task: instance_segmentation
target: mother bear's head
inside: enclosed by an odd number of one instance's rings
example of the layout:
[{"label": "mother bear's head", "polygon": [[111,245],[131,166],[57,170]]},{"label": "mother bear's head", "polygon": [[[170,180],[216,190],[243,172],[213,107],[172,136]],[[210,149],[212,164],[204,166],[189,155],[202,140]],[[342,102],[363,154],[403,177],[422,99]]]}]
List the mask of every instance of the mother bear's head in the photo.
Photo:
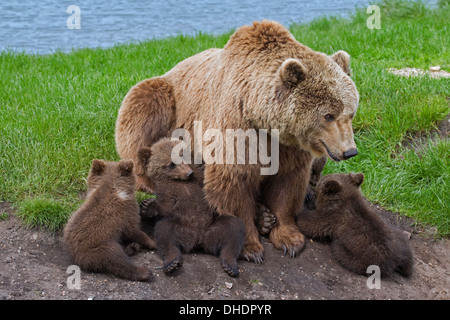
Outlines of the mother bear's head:
[{"label": "mother bear's head", "polygon": [[239,92],[257,92],[241,97],[243,118],[262,129],[280,129],[280,143],[289,145],[298,144],[304,149],[310,151],[316,158],[326,154],[335,161],[345,160],[357,154],[357,149],[353,138],[352,121],[358,108],[359,96],[356,87],[350,76],[350,55],[342,50],[330,55],[315,51],[298,42],[284,26],[272,21],[254,22],[252,26],[245,26],[238,29],[224,48],[223,58],[229,57],[234,63],[232,70],[235,78],[237,68],[241,77],[245,76],[246,81],[236,82],[248,88],[241,87]]}]

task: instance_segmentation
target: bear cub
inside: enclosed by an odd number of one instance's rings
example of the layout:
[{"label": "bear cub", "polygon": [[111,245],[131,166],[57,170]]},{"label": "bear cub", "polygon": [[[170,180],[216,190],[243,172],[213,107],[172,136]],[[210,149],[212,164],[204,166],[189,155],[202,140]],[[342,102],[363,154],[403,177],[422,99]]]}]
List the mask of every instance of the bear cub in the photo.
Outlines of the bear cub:
[{"label": "bear cub", "polygon": [[[135,185],[135,176],[133,172],[133,162],[129,160],[123,160],[119,162],[107,162],[95,159],[92,164],[88,178],[88,194],[82,206],[72,214],[64,229],[63,240],[75,263],[82,269],[87,271],[108,273],[118,277],[135,281],[149,281],[152,277],[152,272],[141,266],[137,265],[128,255],[134,253],[137,243],[149,249],[155,249],[157,244],[140,229],[139,207],[134,195]],[[128,243],[128,248],[123,247]]]},{"label": "bear cub", "polygon": [[392,275],[395,271],[408,278],[412,274],[413,266],[412,252],[407,242],[406,236],[399,230],[388,224],[379,216],[374,208],[370,207],[360,191],[360,186],[363,182],[365,176],[361,173],[355,174],[332,174],[322,177],[316,187],[316,201],[314,210],[309,210],[308,206],[304,206],[297,219],[297,223],[301,231],[309,238],[330,238],[332,254],[337,261],[344,267],[359,274],[365,274],[369,265],[377,265],[380,269],[382,275]]},{"label": "bear cub", "polygon": [[204,198],[203,187],[203,166],[199,165],[176,164],[172,161],[171,154],[173,149],[179,142],[170,140],[170,138],[163,138],[150,148],[141,148],[138,152],[138,164],[140,168],[155,184],[155,192],[157,199],[147,199],[141,206],[141,215],[148,218],[153,214],[159,216],[154,228],[154,235],[158,251],[161,255],[163,260],[163,269],[165,273],[169,273],[180,267],[182,263],[182,252],[188,253],[197,248],[202,249],[204,252],[220,256],[222,267],[231,276],[236,276],[240,273],[237,261],[244,244],[245,230],[243,221],[239,218],[232,216],[222,216],[217,214]]}]

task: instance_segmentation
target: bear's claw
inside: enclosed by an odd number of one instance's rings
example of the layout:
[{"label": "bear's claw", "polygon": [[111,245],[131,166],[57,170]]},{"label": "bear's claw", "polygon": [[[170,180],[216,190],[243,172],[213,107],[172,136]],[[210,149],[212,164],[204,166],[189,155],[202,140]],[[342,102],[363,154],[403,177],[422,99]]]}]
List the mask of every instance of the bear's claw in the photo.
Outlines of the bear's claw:
[{"label": "bear's claw", "polygon": [[281,226],[277,224],[272,230],[270,234],[270,240],[276,249],[283,250],[284,254],[289,256],[293,258],[304,248],[305,244],[305,239],[296,226],[286,225]]},{"label": "bear's claw", "polygon": [[264,261],[264,259],[263,250],[262,250],[258,252],[250,252],[244,249],[240,256],[241,258],[246,260],[250,262],[254,262],[258,264],[262,264]]}]

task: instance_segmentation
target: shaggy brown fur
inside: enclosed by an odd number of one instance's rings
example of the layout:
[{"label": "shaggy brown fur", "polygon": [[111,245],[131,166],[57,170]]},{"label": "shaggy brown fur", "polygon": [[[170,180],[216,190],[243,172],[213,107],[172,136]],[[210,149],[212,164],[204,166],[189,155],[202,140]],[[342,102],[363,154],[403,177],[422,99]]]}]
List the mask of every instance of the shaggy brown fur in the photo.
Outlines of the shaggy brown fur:
[{"label": "shaggy brown fur", "polygon": [[[207,201],[220,215],[241,217],[245,221],[246,231],[245,257],[256,262],[263,262],[263,250],[254,221],[257,209],[256,200],[259,195],[276,216],[279,223],[270,231],[270,240],[277,249],[287,249],[292,257],[303,248],[304,240],[295,223],[295,214],[301,209],[306,192],[312,159],[326,154],[335,161],[345,160],[357,154],[351,124],[358,105],[359,98],[355,85],[350,78],[349,55],[341,50],[330,56],[312,50],[296,41],[287,28],[275,22],[264,21],[241,27],[232,35],[224,48],[206,50],[183,61],[162,76],[144,80],[130,90],[122,103],[116,125],[116,146],[120,157],[136,159],[138,150],[142,147],[149,147],[162,137],[171,135],[172,129],[181,128],[189,130],[193,138],[195,120],[201,121],[203,133],[209,129],[219,129],[225,137],[225,129],[278,129],[280,145],[279,172],[271,176],[261,176],[261,164],[205,164],[204,192]],[[147,189],[150,182],[140,179]],[[203,141],[204,146],[210,141]]]},{"label": "shaggy brown fur", "polygon": [[[158,249],[164,261],[163,271],[169,273],[181,266],[182,252],[189,252],[198,247],[208,253],[220,256],[222,266],[229,275],[236,277],[239,273],[237,259],[244,245],[245,228],[242,220],[233,216],[218,216],[206,201],[202,190],[203,182],[203,170],[201,165],[173,164],[171,157],[172,148],[178,143],[165,138],[155,144],[150,148],[141,148],[138,154],[138,162],[141,169],[155,184],[157,200],[151,201],[153,206],[152,211],[163,218],[156,223],[154,234]],[[149,209],[147,204],[147,219]]]},{"label": "shaggy brown fur", "polygon": [[327,157],[325,156],[321,156],[323,157],[318,158],[313,161],[311,170],[310,175],[309,183],[306,194],[305,199],[305,205],[306,205],[308,209],[314,209],[315,197],[315,187],[322,176],[322,172],[327,162]]},{"label": "shaggy brown fur", "polygon": [[[138,205],[134,197],[135,185],[135,178],[133,172],[133,162],[124,160],[117,163],[94,160],[88,177],[88,194],[86,200],[80,208],[72,214],[64,230],[64,241],[75,263],[81,268],[88,271],[109,273],[122,278],[141,281],[149,281],[152,277],[151,271],[137,264],[125,253],[123,245],[129,242],[134,242],[142,245],[149,249],[156,249],[155,243],[145,233],[140,230],[140,221]],[[129,254],[134,252],[135,247],[131,246],[126,249]]]},{"label": "shaggy brown fur", "polygon": [[375,265],[379,267],[382,275],[388,275],[398,272],[404,276],[411,276],[413,267],[412,252],[402,232],[387,224],[367,202],[363,197],[359,187],[362,183],[364,178],[362,173],[356,174],[333,174],[323,177],[319,182],[316,189],[317,194],[316,209],[311,211],[305,207],[300,213],[297,220],[300,230],[308,237],[331,238],[332,242],[331,247],[334,258],[344,267],[359,274],[366,274],[368,266]]}]

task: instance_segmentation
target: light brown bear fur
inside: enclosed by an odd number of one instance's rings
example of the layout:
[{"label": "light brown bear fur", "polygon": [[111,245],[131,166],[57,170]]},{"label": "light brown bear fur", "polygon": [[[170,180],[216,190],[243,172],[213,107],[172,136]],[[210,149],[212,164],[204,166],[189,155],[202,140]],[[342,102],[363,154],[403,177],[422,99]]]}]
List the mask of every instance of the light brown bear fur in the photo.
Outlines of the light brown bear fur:
[{"label": "light brown bear fur", "polygon": [[[358,105],[359,98],[355,85],[350,78],[349,55],[341,50],[330,56],[312,50],[296,41],[287,29],[276,22],[262,21],[237,29],[223,49],[210,49],[186,59],[162,76],[144,80],[133,87],[126,96],[119,111],[116,127],[116,147],[121,158],[136,159],[138,150],[142,147],[148,147],[163,137],[170,136],[173,129],[182,128],[189,130],[193,138],[194,121],[201,121],[203,133],[208,129],[220,129],[225,138],[225,129],[279,129],[279,171],[273,176],[261,176],[261,163],[238,165],[205,164],[204,192],[209,204],[221,214],[238,216],[244,220],[246,228],[246,243],[243,255],[250,260],[261,262],[263,258],[263,250],[254,221],[257,209],[256,200],[259,195],[276,216],[278,223],[270,232],[270,240],[276,248],[288,250],[292,257],[304,247],[304,238],[295,223],[295,215],[303,205],[313,158],[327,154],[335,161],[346,159],[356,151],[351,124]],[[152,190],[152,184],[138,171],[139,188]],[[203,145],[210,144],[203,140]]]},{"label": "light brown bear fur", "polygon": [[382,275],[390,275],[397,272],[405,276],[411,276],[413,267],[413,261],[412,252],[403,233],[383,220],[376,211],[364,198],[360,190],[364,177],[362,173],[356,174],[332,174],[322,177],[316,187],[317,198],[314,210],[310,210],[305,206],[298,216],[297,221],[300,228],[305,235],[311,238],[330,238],[332,242],[331,247],[334,258],[344,267],[359,274],[366,274],[367,269],[371,264],[379,267]]},{"label": "light brown bear fur", "polygon": [[82,269],[88,271],[109,273],[122,278],[141,281],[148,281],[153,277],[150,270],[136,264],[125,252],[123,245],[128,242],[134,242],[144,246],[149,249],[156,249],[155,242],[140,230],[140,223],[139,208],[134,196],[135,190],[135,178],[133,172],[133,162],[129,160],[123,160],[118,163],[99,160],[94,160],[88,177],[88,195],[82,206],[72,214],[64,230],[63,239],[75,263]]}]

